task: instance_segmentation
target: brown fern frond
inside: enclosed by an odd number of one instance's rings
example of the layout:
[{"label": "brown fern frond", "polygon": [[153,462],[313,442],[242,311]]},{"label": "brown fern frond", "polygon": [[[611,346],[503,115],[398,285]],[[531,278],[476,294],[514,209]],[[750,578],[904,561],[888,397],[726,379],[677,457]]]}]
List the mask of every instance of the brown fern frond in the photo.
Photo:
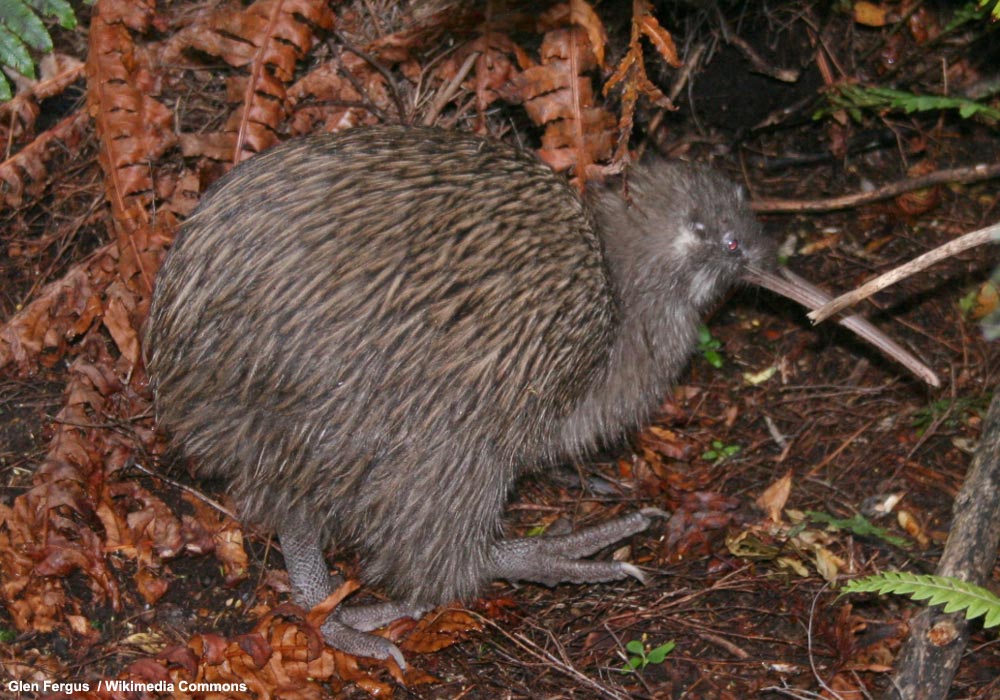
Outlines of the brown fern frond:
[{"label": "brown fern frond", "polygon": [[[15,154],[0,164],[0,195],[4,206],[19,207],[24,203],[25,197],[36,198],[44,192],[50,180],[49,164],[52,159],[68,150],[75,150],[86,137],[89,129],[89,122],[83,112],[76,112],[63,119],[47,131],[34,139]],[[18,114],[24,115],[24,111],[19,109]],[[27,107],[29,103],[22,103],[22,107]]]},{"label": "brown fern frond", "polygon": [[621,163],[627,156],[627,148],[633,126],[635,109],[640,96],[644,95],[655,104],[664,109],[675,109],[669,99],[648,79],[641,40],[645,36],[653,45],[659,54],[670,65],[678,68],[681,64],[673,39],[669,32],[662,27],[652,13],[651,3],[647,0],[634,0],[630,40],[628,50],[604,85],[603,94],[608,95],[615,87],[622,86],[622,106],[618,126],[619,137],[614,160]]},{"label": "brown fern frond", "polygon": [[535,123],[546,126],[539,155],[555,170],[562,171],[574,166],[578,177],[584,177],[590,165],[609,156],[614,138],[615,118],[609,111],[595,104],[592,82],[586,73],[598,65],[588,31],[575,27],[552,29],[546,33],[541,50],[541,64],[528,68],[510,80],[503,89],[503,96],[515,102],[522,102],[528,115]]},{"label": "brown fern frond", "polygon": [[168,59],[178,57],[187,49],[194,49],[220,58],[235,68],[248,69],[245,73],[230,79],[227,92],[239,106],[229,117],[221,133],[187,134],[183,141],[186,155],[200,154],[215,157],[228,150],[233,163],[265,149],[277,140],[276,130],[288,111],[287,86],[293,79],[296,62],[304,56],[316,40],[316,30],[331,30],[334,24],[334,17],[326,2],[319,0],[259,0],[245,9],[223,6],[181,31],[170,40],[165,53]]}]

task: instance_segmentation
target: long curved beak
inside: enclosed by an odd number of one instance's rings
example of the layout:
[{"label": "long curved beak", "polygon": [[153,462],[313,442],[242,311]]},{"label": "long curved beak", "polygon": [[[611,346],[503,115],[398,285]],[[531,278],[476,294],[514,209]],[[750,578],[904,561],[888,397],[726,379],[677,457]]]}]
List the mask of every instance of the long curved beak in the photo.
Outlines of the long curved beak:
[{"label": "long curved beak", "polygon": [[[847,328],[892,359],[898,362],[923,381],[934,387],[941,387],[941,382],[937,375],[925,364],[861,316],[854,314],[846,317],[838,317],[836,321]],[[748,267],[743,276],[745,280],[795,301],[811,310],[815,309],[830,301],[832,297],[819,288],[785,268],[781,268],[781,276],[762,268]]]}]

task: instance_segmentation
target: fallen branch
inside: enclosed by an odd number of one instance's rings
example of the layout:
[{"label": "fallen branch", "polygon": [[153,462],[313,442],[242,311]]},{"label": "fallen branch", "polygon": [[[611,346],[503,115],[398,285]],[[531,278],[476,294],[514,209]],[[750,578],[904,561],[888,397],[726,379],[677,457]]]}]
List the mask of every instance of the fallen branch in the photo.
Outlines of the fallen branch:
[{"label": "fallen branch", "polygon": [[923,254],[912,260],[889,271],[851,291],[843,294],[807,314],[813,324],[818,324],[840,311],[942,260],[964,251],[986,243],[1000,241],[1000,223],[964,235]]},{"label": "fallen branch", "polygon": [[966,184],[1000,177],[1000,163],[986,164],[982,163],[973,166],[943,170],[889,184],[872,191],[819,200],[804,200],[772,199],[758,200],[751,203],[753,210],[759,213],[778,213],[821,212],[854,207],[894,197],[902,193],[950,182]]}]

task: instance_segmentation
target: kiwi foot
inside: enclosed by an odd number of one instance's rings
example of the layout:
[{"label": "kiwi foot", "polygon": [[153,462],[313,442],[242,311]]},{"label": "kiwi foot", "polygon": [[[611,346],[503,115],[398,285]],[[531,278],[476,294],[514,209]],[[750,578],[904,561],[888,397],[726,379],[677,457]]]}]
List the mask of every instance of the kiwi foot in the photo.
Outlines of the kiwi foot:
[{"label": "kiwi foot", "polygon": [[629,563],[610,561],[592,561],[582,559],[616,542],[648,528],[654,517],[668,517],[667,512],[654,508],[648,508],[611,521],[566,535],[509,539],[499,542],[493,549],[494,577],[512,581],[529,581],[551,586],[561,583],[592,583],[619,580],[630,576],[645,584],[647,578],[637,567]]},{"label": "kiwi foot", "polygon": [[353,606],[339,606],[327,619],[321,628],[325,641],[331,646],[352,655],[378,659],[393,658],[402,670],[407,668],[403,655],[396,645],[384,638],[368,633],[404,616],[419,620],[429,607],[403,603],[387,602],[377,604]]},{"label": "kiwi foot", "polygon": [[[404,658],[398,647],[387,639],[368,633],[402,617],[420,618],[429,607],[414,604],[388,602],[369,605],[351,606],[337,606],[320,628],[326,642],[334,648],[352,655],[377,659],[393,658],[402,670],[407,668]],[[308,610],[327,598],[341,581],[340,577],[330,577],[315,530],[294,520],[279,529],[279,536],[296,603]]]}]

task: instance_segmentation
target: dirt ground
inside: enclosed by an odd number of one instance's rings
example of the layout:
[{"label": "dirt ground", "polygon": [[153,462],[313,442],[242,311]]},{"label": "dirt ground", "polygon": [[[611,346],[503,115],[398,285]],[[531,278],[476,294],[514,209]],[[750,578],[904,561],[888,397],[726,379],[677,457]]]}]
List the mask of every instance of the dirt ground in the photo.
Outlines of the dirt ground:
[{"label": "dirt ground", "polygon": [[[998,376],[1000,346],[984,339],[979,319],[998,305],[990,276],[1000,261],[995,245],[966,251],[877,295],[858,309],[941,375],[941,388],[928,387],[838,326],[810,326],[800,306],[757,288],[740,287],[705,321],[709,332],[654,424],[581,462],[523,480],[507,511],[510,533],[577,528],[648,506],[672,515],[605,555],[636,562],[650,581],[552,588],[496,583],[479,598],[388,627],[413,667],[406,674],[324,649],[306,612],[290,605],[284,564],[271,534],[233,519],[223,483],[200,480],[155,430],[137,342],[149,298],[143,287],[199,195],[232,162],[232,144],[255,145],[265,130],[275,140],[345,122],[390,120],[398,103],[416,122],[429,109],[415,85],[447,85],[464,59],[441,48],[482,39],[476,27],[439,24],[425,35],[404,32],[415,11],[388,2],[297,3],[293,19],[314,34],[284,80],[289,101],[257,131],[233,125],[254,63],[227,59],[237,28],[204,25],[219,3],[161,2],[141,21],[129,15],[108,25],[130,47],[125,84],[161,107],[138,110],[147,130],[134,147],[161,139],[127,163],[108,146],[123,96],[95,99],[97,76],[95,28],[116,3],[78,8],[79,29],[53,31],[58,52],[88,63],[57,93],[6,109],[8,159],[54,132],[17,197],[7,175],[0,226],[0,509],[0,697],[45,697],[44,681],[88,684],[76,697],[487,698],[854,698],[882,696],[918,603],[892,596],[838,594],[844,580],[886,571],[934,572]],[[644,96],[635,113],[631,147],[709,163],[746,187],[753,202],[816,202],[943,170],[1000,163],[1000,130],[987,116],[964,117],[953,108],[910,112],[890,106],[844,106],[829,99],[833,84],[877,86],[919,93],[997,96],[975,88],[997,79],[1000,49],[996,27],[983,21],[946,33],[956,9],[947,3],[889,3],[883,25],[863,22],[849,9],[785,1],[763,8],[723,2],[719,12],[659,6],[652,11],[692,70],[683,82],[655,43],[643,49],[648,77],[673,99],[677,111],[665,111]],[[788,267],[833,293],[843,291],[958,236],[1000,219],[1000,182],[995,175],[826,211],[784,210],[760,215]],[[534,123],[500,85],[520,69],[512,45],[536,57],[553,28],[508,27],[494,16],[492,81],[472,71],[437,115],[446,128],[484,128],[536,148],[552,124]],[[1000,645],[996,631],[976,621],[949,698],[1000,699]],[[608,35],[608,64],[621,59],[633,28],[631,2],[595,6]],[[248,693],[176,691],[179,680],[228,682],[247,681]],[[97,682],[174,683],[175,692],[119,694]],[[351,552],[335,551],[327,559],[350,578],[360,573]],[[767,75],[752,58],[797,74],[786,82]],[[877,515],[872,506],[901,495],[891,514]],[[1000,593],[1000,567],[983,585]],[[306,77],[329,81],[306,96]],[[624,100],[610,95],[610,114],[622,114]],[[379,596],[363,587],[352,601]],[[497,77],[501,56],[511,75]]]}]

